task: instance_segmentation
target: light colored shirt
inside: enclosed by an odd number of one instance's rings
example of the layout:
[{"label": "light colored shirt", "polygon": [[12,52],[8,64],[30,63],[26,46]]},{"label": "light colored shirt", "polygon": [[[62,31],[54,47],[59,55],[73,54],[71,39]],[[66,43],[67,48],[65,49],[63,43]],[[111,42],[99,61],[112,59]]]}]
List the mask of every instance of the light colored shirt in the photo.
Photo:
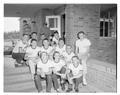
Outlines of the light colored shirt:
[{"label": "light colored shirt", "polygon": [[57,46],[59,41],[60,40],[57,40],[54,36],[52,40],[55,42],[56,42]]},{"label": "light colored shirt", "polygon": [[64,56],[66,61],[69,62],[67,61],[71,61],[71,58],[76,55],[72,52],[70,53],[72,54],[68,54],[66,51],[63,53],[63,57]]},{"label": "light colored shirt", "polygon": [[53,67],[53,61],[49,60],[48,61],[48,62],[44,64],[40,59],[37,63],[37,68],[41,68],[44,73],[45,73],[49,72],[49,68],[52,67]]},{"label": "light colored shirt", "polygon": [[57,63],[56,63],[53,61],[54,66],[53,66],[55,70],[56,71],[60,71],[62,67],[66,65],[64,60],[61,60]]},{"label": "light colored shirt", "polygon": [[79,49],[79,53],[86,53],[87,52],[87,48],[91,45],[90,39],[89,41],[87,38],[85,38],[82,40],[78,39],[76,42],[76,47],[80,48]]},{"label": "light colored shirt", "polygon": [[19,53],[19,49],[20,47],[23,51],[27,46],[27,44],[25,44],[21,41],[23,40],[19,40],[13,50],[13,53]]},{"label": "light colored shirt", "polygon": [[63,48],[59,48],[59,47],[58,45],[55,49],[55,51],[57,51],[61,54],[59,55],[63,55],[64,52],[66,52],[66,45],[64,45]]},{"label": "light colored shirt", "polygon": [[70,63],[68,67],[72,72],[72,73],[74,76],[79,74],[80,70],[83,70],[83,67],[80,63],[76,68],[73,64],[72,62],[71,65]]},{"label": "light colored shirt", "polygon": [[54,48],[50,46],[48,47],[50,48],[46,49],[43,47],[42,46],[40,51],[42,52],[45,52],[49,54],[50,54],[53,49]]},{"label": "light colored shirt", "polygon": [[37,46],[34,50],[31,46],[26,49],[26,53],[28,54],[28,57],[32,57],[30,58],[37,57],[38,56],[38,52],[41,50],[40,47]]}]

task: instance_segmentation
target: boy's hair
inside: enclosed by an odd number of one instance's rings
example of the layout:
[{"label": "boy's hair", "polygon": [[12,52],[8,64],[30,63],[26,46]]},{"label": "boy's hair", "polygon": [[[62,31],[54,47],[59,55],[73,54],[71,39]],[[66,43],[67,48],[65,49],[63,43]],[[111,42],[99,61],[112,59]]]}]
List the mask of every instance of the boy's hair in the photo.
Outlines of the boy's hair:
[{"label": "boy's hair", "polygon": [[30,22],[33,23],[37,23],[34,21]]},{"label": "boy's hair", "polygon": [[46,38],[42,40],[42,45],[44,46],[43,42],[46,40],[48,41],[48,39]]},{"label": "boy's hair", "polygon": [[37,32],[32,32],[31,35],[36,34],[37,36]]},{"label": "boy's hair", "polygon": [[30,36],[26,33],[24,33],[23,36],[28,35],[26,36]]},{"label": "boy's hair", "polygon": [[59,34],[58,31],[55,31],[54,34],[55,36],[55,34]]},{"label": "boy's hair", "polygon": [[55,55],[56,53],[61,54],[57,51],[56,50],[53,54],[53,59],[55,59]]},{"label": "boy's hair", "polygon": [[41,59],[43,53],[45,53],[47,55],[49,54],[46,52],[41,52],[39,56],[40,56]]},{"label": "boy's hair", "polygon": [[76,58],[80,61],[80,65],[81,63],[81,59],[79,59],[79,57],[75,55],[76,56],[71,57],[73,58],[71,59]]},{"label": "boy's hair", "polygon": [[63,38],[59,38],[59,42],[60,41],[62,40],[64,43],[65,45],[64,39]]},{"label": "boy's hair", "polygon": [[77,38],[80,39],[79,34],[84,34],[85,36],[85,32],[83,31],[81,31],[77,33]]},{"label": "boy's hair", "polygon": [[37,41],[36,39],[32,39],[31,42],[32,43],[34,41],[38,42]]},{"label": "boy's hair", "polygon": [[27,21],[25,20],[23,20],[23,23],[27,23]]}]

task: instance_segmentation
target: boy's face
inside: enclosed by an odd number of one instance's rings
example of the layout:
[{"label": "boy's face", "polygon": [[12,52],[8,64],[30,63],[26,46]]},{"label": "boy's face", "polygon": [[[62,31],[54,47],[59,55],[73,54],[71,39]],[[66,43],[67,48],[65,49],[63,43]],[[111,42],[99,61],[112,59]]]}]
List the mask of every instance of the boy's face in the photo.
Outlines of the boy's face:
[{"label": "boy's face", "polygon": [[72,60],[73,65],[76,66],[79,64],[79,61],[77,57],[73,57]]},{"label": "boy's face", "polygon": [[84,39],[84,34],[82,33],[80,33],[79,36],[80,39]]},{"label": "boy's face", "polygon": [[37,34],[33,33],[32,35],[32,39],[36,39],[37,38]]},{"label": "boy's face", "polygon": [[49,44],[48,40],[45,40],[43,41],[44,47],[48,47],[49,45]]},{"label": "boy's face", "polygon": [[46,53],[42,53],[41,58],[41,59],[43,62],[44,63],[48,61],[48,54]]},{"label": "boy's face", "polygon": [[37,41],[32,41],[31,46],[34,48],[36,48],[37,44]]},{"label": "boy's face", "polygon": [[23,38],[23,42],[25,42],[25,43],[29,40],[29,36],[28,35],[24,35]]},{"label": "boy's face", "polygon": [[45,37],[45,35],[41,35],[41,36],[42,41]]},{"label": "boy's face", "polygon": [[59,38],[59,34],[57,33],[55,33],[55,38],[58,39]]},{"label": "boy's face", "polygon": [[55,56],[55,60],[59,60],[60,58],[60,54],[59,53],[55,53],[54,58]]},{"label": "boy's face", "polygon": [[66,51],[69,55],[72,51],[72,50],[71,46],[66,46]]},{"label": "boy's face", "polygon": [[64,41],[62,40],[59,41],[59,45],[60,47],[64,46]]}]

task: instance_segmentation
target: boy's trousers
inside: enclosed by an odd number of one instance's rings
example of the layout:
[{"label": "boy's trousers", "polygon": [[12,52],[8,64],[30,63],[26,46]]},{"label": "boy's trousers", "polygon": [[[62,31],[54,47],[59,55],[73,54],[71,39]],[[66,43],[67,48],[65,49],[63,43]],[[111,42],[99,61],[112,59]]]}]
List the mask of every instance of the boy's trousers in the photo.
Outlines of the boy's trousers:
[{"label": "boy's trousers", "polygon": [[34,82],[35,80],[35,85],[38,90],[38,92],[41,92],[43,88],[42,87],[41,81],[44,80],[46,80],[46,92],[50,92],[52,87],[52,79],[51,75],[46,75],[45,79],[44,77],[43,79],[40,75],[35,75],[35,79]]},{"label": "boy's trousers", "polygon": [[12,53],[12,57],[14,60],[15,58],[18,64],[19,62],[19,65],[24,58],[25,54],[26,53]]}]

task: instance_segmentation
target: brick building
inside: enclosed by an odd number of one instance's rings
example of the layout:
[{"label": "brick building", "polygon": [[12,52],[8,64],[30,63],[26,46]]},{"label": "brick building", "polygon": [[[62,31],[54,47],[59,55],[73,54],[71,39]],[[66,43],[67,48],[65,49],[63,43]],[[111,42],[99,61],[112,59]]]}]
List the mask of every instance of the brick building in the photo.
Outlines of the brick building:
[{"label": "brick building", "polygon": [[116,43],[117,23],[117,5],[115,4],[73,4],[66,4],[64,5],[56,5],[58,6],[52,5],[56,7],[54,8],[44,8],[36,10],[31,16],[27,17],[22,17],[20,20],[20,28],[22,32],[22,24],[23,20],[27,20],[29,25],[31,25],[32,29],[34,28],[31,23],[33,21],[35,21],[36,22],[37,32],[41,33],[41,28],[42,28],[44,23],[47,22],[50,29],[54,31],[56,30],[59,32],[60,36],[64,36],[62,35],[65,34],[65,39],[67,44],[70,44],[74,49],[74,44],[77,38],[76,35],[79,31],[84,31],[89,39],[90,39],[92,43],[91,52],[91,57],[96,58],[100,60],[109,62],[113,64],[116,64]]},{"label": "brick building", "polygon": [[[50,28],[50,30],[57,31],[58,31],[62,38],[65,33],[65,38],[66,44],[70,44],[73,48],[74,50],[74,44],[77,38],[77,33],[80,31],[84,31],[89,39],[90,39],[92,44],[91,49],[91,57],[100,61],[111,63],[108,67],[108,65],[100,66],[101,64],[97,66],[95,66],[95,70],[93,65],[89,64],[90,70],[89,78],[93,78],[94,81],[98,78],[96,84],[98,81],[98,86],[101,79],[103,75],[104,79],[102,83],[104,83],[104,85],[110,85],[112,87],[108,90],[111,91],[115,91],[116,85],[116,65],[115,65],[111,67],[112,64],[116,64],[116,46],[117,22],[117,4],[44,4],[35,4],[37,5],[31,4],[25,5],[24,3],[23,5],[17,4],[6,4],[5,7],[5,16],[8,16],[21,17],[20,22],[20,31],[22,35],[22,24],[23,20],[27,20],[33,29],[34,28],[31,23],[33,21],[37,22],[36,23],[37,32],[40,33],[42,32],[40,31],[43,26],[43,24],[47,22],[47,23]],[[96,77],[90,77],[93,75],[94,76],[96,74]],[[100,70],[96,71],[96,68]],[[97,74],[102,75],[98,76],[97,75]],[[103,73],[103,71],[105,72],[107,73]],[[112,75],[112,80],[111,78]]]}]

